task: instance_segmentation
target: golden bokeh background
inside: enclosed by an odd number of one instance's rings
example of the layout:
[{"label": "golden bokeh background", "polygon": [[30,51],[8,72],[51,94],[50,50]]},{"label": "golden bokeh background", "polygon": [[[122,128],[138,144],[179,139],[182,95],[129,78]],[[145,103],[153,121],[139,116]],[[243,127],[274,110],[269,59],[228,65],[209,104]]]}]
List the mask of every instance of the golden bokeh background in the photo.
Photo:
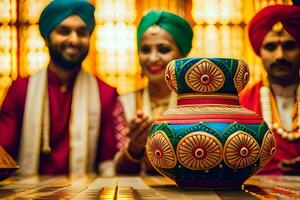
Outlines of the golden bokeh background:
[{"label": "golden bokeh background", "polygon": [[[142,78],[137,56],[136,37],[136,31],[139,20],[148,10],[157,8],[167,10],[180,15],[187,19],[193,27],[194,33],[193,48],[188,57],[232,57],[242,59],[249,65],[251,77],[249,86],[260,79],[265,74],[260,59],[255,55],[250,46],[247,34],[247,25],[256,12],[267,5],[276,4],[292,4],[290,0],[93,0],[95,7],[96,26],[92,37],[89,55],[84,62],[84,68],[100,77],[109,84],[116,87],[121,95],[140,88],[148,83]],[[41,12],[44,7],[50,0],[0,0],[0,104],[13,80],[19,77],[25,77],[36,72],[42,68],[46,68],[49,61],[48,50],[43,39],[40,35],[37,23]]]}]

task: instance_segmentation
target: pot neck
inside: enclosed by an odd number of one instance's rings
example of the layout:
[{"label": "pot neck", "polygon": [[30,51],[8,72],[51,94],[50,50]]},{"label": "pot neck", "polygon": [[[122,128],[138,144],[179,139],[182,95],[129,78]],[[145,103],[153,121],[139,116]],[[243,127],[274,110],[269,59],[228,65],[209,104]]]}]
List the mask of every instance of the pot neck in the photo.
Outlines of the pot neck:
[{"label": "pot neck", "polygon": [[240,105],[238,95],[226,94],[200,94],[196,93],[198,94],[179,94],[177,98],[177,104],[178,106],[189,105],[221,105]]}]

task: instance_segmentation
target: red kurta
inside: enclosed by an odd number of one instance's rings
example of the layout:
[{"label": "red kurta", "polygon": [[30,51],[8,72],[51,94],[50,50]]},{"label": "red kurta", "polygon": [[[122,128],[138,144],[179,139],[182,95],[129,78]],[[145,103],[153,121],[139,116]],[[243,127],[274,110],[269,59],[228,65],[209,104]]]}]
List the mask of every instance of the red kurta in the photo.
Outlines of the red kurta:
[{"label": "red kurta", "polygon": [[[59,174],[68,174],[69,170],[69,122],[71,110],[72,92],[77,74],[72,78],[68,87],[64,92],[61,87],[61,83],[58,77],[52,71],[48,69],[48,84],[50,115],[50,146],[52,150],[50,155],[41,154],[40,158],[39,173],[48,175]],[[11,86],[3,103],[0,113],[0,145],[4,147],[4,149],[16,159],[18,155],[24,109],[29,78],[25,78],[21,79],[17,79]],[[119,106],[117,99],[118,95],[115,89],[98,79],[97,80],[100,94],[101,108],[101,114],[100,135],[98,143],[97,157],[96,162],[98,165],[101,161],[113,159],[117,149],[116,128],[116,121],[113,114],[117,104]],[[95,172],[97,168],[95,165]]]},{"label": "red kurta", "polygon": [[[277,146],[277,150],[276,153],[273,158],[266,167],[265,167],[258,173],[261,174],[282,175],[282,173],[278,166],[281,160],[286,159],[293,159],[298,156],[300,155],[300,139],[291,142],[282,138],[276,131],[272,130],[276,139]],[[241,96],[240,101],[241,105],[242,105],[247,108],[254,111],[259,114],[262,115],[260,99],[260,88],[263,86],[262,81],[256,84],[251,88],[243,93]]]}]

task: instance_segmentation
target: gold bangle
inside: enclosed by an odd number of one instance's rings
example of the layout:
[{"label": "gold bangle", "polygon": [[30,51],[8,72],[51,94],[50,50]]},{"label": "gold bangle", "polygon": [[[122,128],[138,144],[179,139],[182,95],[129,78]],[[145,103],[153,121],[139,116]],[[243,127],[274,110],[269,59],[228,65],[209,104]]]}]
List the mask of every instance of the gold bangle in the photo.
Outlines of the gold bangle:
[{"label": "gold bangle", "polygon": [[140,163],[141,161],[141,159],[137,159],[135,158],[129,153],[128,148],[125,148],[124,153],[127,158],[131,161],[135,163]]}]

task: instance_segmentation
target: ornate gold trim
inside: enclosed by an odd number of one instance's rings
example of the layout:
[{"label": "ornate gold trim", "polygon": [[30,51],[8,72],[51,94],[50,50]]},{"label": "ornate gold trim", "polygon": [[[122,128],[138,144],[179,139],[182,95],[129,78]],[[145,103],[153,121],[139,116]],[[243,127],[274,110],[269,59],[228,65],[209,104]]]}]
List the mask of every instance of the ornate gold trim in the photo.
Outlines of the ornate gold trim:
[{"label": "ornate gold trim", "polygon": [[275,138],[273,134],[269,129],[265,134],[264,138],[263,139],[261,150],[260,166],[261,165],[263,167],[268,164],[272,157],[276,152],[276,142]]},{"label": "ornate gold trim", "polygon": [[239,100],[239,96],[237,95],[235,95],[223,93],[210,94],[204,93],[196,93],[198,94],[192,93],[186,93],[182,94],[179,94],[177,95],[177,99],[185,99],[196,98],[194,99],[199,98],[213,98],[228,99]]},{"label": "ornate gold trim", "polygon": [[185,81],[188,86],[193,90],[197,92],[201,92],[206,93],[215,92],[222,88],[225,82],[225,76],[221,69],[215,64],[209,60],[207,59],[203,59],[196,63],[189,69],[188,70],[185,75]]},{"label": "ornate gold trim", "polygon": [[[151,135],[146,144],[146,149],[147,155],[151,164],[157,167],[157,168],[170,169],[176,166],[177,162],[176,156],[174,151],[173,146],[166,133],[161,130],[158,131]],[[157,149],[155,150],[152,148],[156,146],[154,145],[160,145],[162,149]],[[163,155],[164,156],[166,157],[164,159]],[[165,153],[166,155],[163,154]]]},{"label": "ornate gold trim", "polygon": [[178,143],[176,153],[177,151],[177,158],[180,163],[185,167],[192,170],[208,170],[218,165],[222,160],[222,150],[223,152],[222,144],[217,138],[210,134],[202,131],[191,133],[181,139]]},{"label": "ornate gold trim", "polygon": [[243,88],[244,88],[249,81],[250,75],[249,71],[248,66],[243,60],[238,60],[238,67],[234,76],[234,83],[235,87],[239,93]]},{"label": "ornate gold trim", "polygon": [[260,155],[260,148],[258,143],[254,137],[247,133],[239,130],[234,133],[228,137],[224,146],[224,148],[223,155],[225,164],[229,167],[233,169],[238,169],[243,168],[249,166],[253,164],[259,159]]}]

